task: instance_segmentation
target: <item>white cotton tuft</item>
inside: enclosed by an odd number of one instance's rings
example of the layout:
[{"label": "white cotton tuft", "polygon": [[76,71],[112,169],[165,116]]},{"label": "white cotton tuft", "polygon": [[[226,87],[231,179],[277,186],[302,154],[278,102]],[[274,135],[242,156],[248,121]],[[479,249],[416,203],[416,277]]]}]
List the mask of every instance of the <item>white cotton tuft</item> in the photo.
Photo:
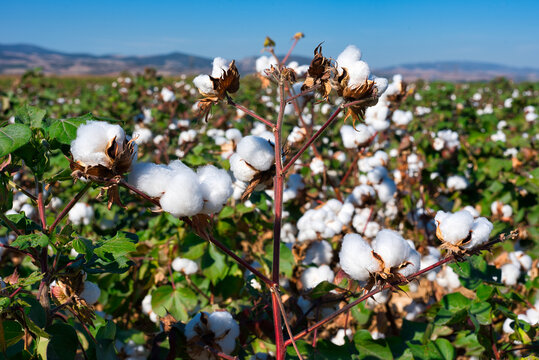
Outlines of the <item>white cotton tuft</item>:
[{"label": "white cotton tuft", "polygon": [[373,79],[375,83],[375,85],[377,89],[377,94],[379,98],[386,90],[388,86],[388,80],[385,78],[373,76]]},{"label": "white cotton tuft", "polygon": [[316,241],[311,244],[307,250],[303,263],[307,265],[312,264],[319,266],[324,264],[328,265],[331,263],[333,256],[333,251],[331,246],[329,242],[323,240],[321,241]]},{"label": "white cotton tuft", "polygon": [[259,74],[264,75],[266,75],[265,70],[270,68],[272,64],[276,67],[277,63],[276,59],[272,56],[262,56],[258,58],[257,59],[255,65],[256,66],[256,70]]},{"label": "white cotton tuft", "polygon": [[229,62],[225,59],[221,57],[215,57],[213,61],[213,65],[212,72],[211,76],[214,78],[220,78],[229,68]]},{"label": "white cotton tuft", "polygon": [[356,280],[363,281],[368,280],[371,274],[380,271],[381,269],[379,262],[373,257],[371,247],[360,235],[354,234],[348,234],[344,236],[340,253],[339,254],[341,269],[352,278]]},{"label": "white cotton tuft", "polygon": [[468,249],[472,249],[482,244],[487,242],[489,240],[490,234],[493,229],[493,225],[490,221],[483,217],[481,217],[474,220],[473,224],[471,229],[472,233],[470,242],[464,245],[463,244],[463,248]]},{"label": "white cotton tuft", "polygon": [[475,218],[479,217],[480,213],[473,207],[469,205],[467,205],[462,209],[468,211]]},{"label": "white cotton tuft", "polygon": [[177,217],[192,216],[198,214],[202,209],[204,204],[203,199],[203,195],[200,186],[199,180],[196,174],[189,169],[175,171],[175,175],[171,178],[165,189],[165,192],[160,199],[160,204],[163,210]]},{"label": "white cotton tuft", "polygon": [[340,54],[336,60],[339,67],[347,67],[354,63],[355,62],[360,60],[362,55],[360,49],[358,48],[354,45],[348,45]]},{"label": "white cotton tuft", "polygon": [[362,124],[358,124],[355,128],[349,125],[343,125],[340,130],[341,135],[344,147],[350,149],[356,148],[364,144],[372,137],[372,133],[370,129],[366,126]]},{"label": "white cotton tuft", "polygon": [[249,136],[243,137],[237,146],[236,153],[244,160],[257,170],[262,171],[268,170],[274,164],[274,148],[265,138],[250,135]]},{"label": "white cotton tuft", "polygon": [[177,257],[172,262],[171,266],[174,271],[183,273],[186,275],[190,275],[196,273],[198,270],[198,265],[195,261],[188,259]]},{"label": "white cotton tuft", "polygon": [[334,279],[334,273],[328,265],[322,265],[319,267],[310,267],[304,270],[301,276],[301,282],[303,286],[304,290],[308,291],[314,288],[319,284],[324,281],[332,282]]},{"label": "white cotton tuft", "polygon": [[199,75],[193,79],[193,83],[197,88],[201,94],[213,94],[215,91],[213,87],[213,83],[208,75],[202,74],[200,75]]},{"label": "white cotton tuft", "polygon": [[111,167],[111,159],[107,156],[106,152],[108,144],[114,139],[118,147],[122,150],[125,139],[125,132],[120,126],[101,121],[90,121],[82,125],[77,130],[77,137],[71,144],[71,151],[74,161],[79,162],[87,166],[93,166],[102,165],[106,167]]},{"label": "white cotton tuft", "polygon": [[325,169],[325,166],[323,160],[317,157],[314,157],[311,162],[309,166],[313,175],[321,174],[324,173]]},{"label": "white cotton tuft", "polygon": [[501,267],[501,275],[502,279],[501,279],[504,284],[508,286],[512,286],[516,285],[520,276],[520,270],[518,266],[512,263],[508,263],[510,264],[506,264]]},{"label": "white cotton tuft", "polygon": [[462,176],[456,175],[448,177],[446,185],[451,190],[463,190],[467,188],[468,186],[468,181]]},{"label": "white cotton tuft", "polygon": [[374,185],[374,189],[376,190],[378,197],[382,203],[386,203],[392,200],[397,190],[396,185],[392,179],[391,181],[391,179],[387,177],[379,184]]},{"label": "white cotton tuft", "polygon": [[511,262],[512,263],[517,266],[522,268],[523,270],[528,271],[531,269],[533,263],[533,259],[522,251],[517,251],[509,253],[509,258]]},{"label": "white cotton tuft", "polygon": [[206,214],[210,214],[219,213],[233,192],[232,181],[228,173],[224,169],[219,169],[212,165],[208,165],[197,169],[197,173],[200,183],[200,189],[202,193],[204,204],[202,212]]},{"label": "white cotton tuft", "polygon": [[365,84],[370,74],[370,70],[368,64],[363,61],[358,61],[346,67],[349,75],[348,86],[354,88],[361,86]]},{"label": "white cotton tuft", "polygon": [[405,260],[409,263],[398,271],[401,274],[406,277],[411,275],[415,273],[420,270],[421,264],[421,257],[419,253],[415,250],[411,248],[408,258]]},{"label": "white cotton tuft", "polygon": [[399,110],[395,110],[392,116],[392,120],[396,125],[400,125],[404,126],[409,124],[412,120],[413,119],[413,115],[411,111],[405,111],[401,110],[397,109]]},{"label": "white cotton tuft", "polygon": [[151,142],[153,135],[150,129],[146,128],[137,128],[133,133],[132,137],[137,145],[141,145],[146,144]]},{"label": "white cotton tuft", "polygon": [[92,305],[96,303],[99,298],[101,291],[97,284],[94,283],[89,281],[85,281],[83,290],[80,295],[80,297],[86,301],[89,305]]},{"label": "white cotton tuft", "polygon": [[152,308],[151,303],[152,298],[151,294],[148,294],[143,298],[142,303],[142,311],[143,313],[148,315],[152,312]]},{"label": "white cotton tuft", "polygon": [[241,131],[235,128],[231,128],[225,131],[225,137],[229,140],[235,141],[237,143],[242,139],[242,135]]},{"label": "white cotton tuft", "polygon": [[70,221],[75,225],[89,225],[94,217],[94,212],[93,208],[89,205],[85,203],[77,202],[69,212],[68,216]]},{"label": "white cotton tuft", "polygon": [[388,229],[384,229],[378,233],[372,245],[374,251],[383,259],[385,267],[388,268],[400,266],[403,262],[407,260],[410,254],[411,250],[413,250],[403,237],[398,232]]},{"label": "white cotton tuft", "polygon": [[462,210],[455,213],[445,213],[439,210],[435,218],[438,228],[437,234],[441,235],[441,240],[455,245],[465,239],[469,234],[474,222],[473,216],[467,210]]},{"label": "white cotton tuft", "polygon": [[215,334],[214,339],[217,339],[216,342],[224,353],[229,354],[233,352],[236,345],[236,340],[240,333],[240,329],[238,324],[229,312],[225,311],[215,311],[208,318],[208,328]]},{"label": "white cotton tuft", "polygon": [[144,193],[151,197],[161,197],[164,193],[166,186],[168,185],[173,174],[171,168],[165,165],[157,165],[159,164],[141,162],[134,164],[131,171],[128,175],[128,183]]},{"label": "white cotton tuft", "polygon": [[248,165],[245,160],[240,157],[237,153],[236,153],[231,156],[229,160],[230,164],[230,169],[233,173],[235,178],[240,181],[245,182],[249,182],[253,178],[256,173],[256,171]]},{"label": "white cotton tuft", "polygon": [[452,268],[448,266],[444,266],[444,267],[437,275],[436,280],[437,284],[441,286],[442,288],[446,288],[447,290],[451,291],[460,287],[460,283],[458,275],[454,272]]}]

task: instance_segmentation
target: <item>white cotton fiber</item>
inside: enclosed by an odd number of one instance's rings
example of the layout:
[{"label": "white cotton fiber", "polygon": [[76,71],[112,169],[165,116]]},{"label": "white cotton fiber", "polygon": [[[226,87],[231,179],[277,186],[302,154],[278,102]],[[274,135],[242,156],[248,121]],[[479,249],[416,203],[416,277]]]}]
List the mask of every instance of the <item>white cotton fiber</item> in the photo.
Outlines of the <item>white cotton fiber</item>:
[{"label": "white cotton fiber", "polygon": [[415,273],[420,270],[421,262],[421,257],[419,253],[415,250],[411,249],[409,253],[409,255],[405,261],[410,262],[405,267],[401,268],[398,272],[404,276],[406,277],[411,275]]},{"label": "white cotton fiber", "polygon": [[380,271],[381,269],[379,262],[373,257],[371,247],[360,235],[354,234],[348,234],[344,236],[340,253],[339,254],[341,269],[352,278],[361,281],[365,281],[370,278],[370,274]]},{"label": "white cotton fiber", "polygon": [[250,182],[253,177],[256,173],[256,171],[248,165],[245,160],[240,157],[237,153],[236,153],[231,156],[229,160],[230,164],[230,169],[233,173],[236,179],[244,182]]},{"label": "white cotton fiber", "polygon": [[407,260],[412,249],[406,241],[398,232],[388,229],[384,229],[378,233],[372,245],[374,251],[383,259],[385,267],[388,268],[400,266],[403,262]]},{"label": "white cotton fiber", "polygon": [[517,266],[520,267],[526,271],[530,270],[533,264],[533,259],[522,251],[517,251],[509,253],[509,258],[512,263]]},{"label": "white cotton fiber", "polygon": [[443,213],[439,211],[434,219],[437,223],[439,231],[442,237],[442,241],[450,243],[455,245],[463,240],[468,236],[474,222],[473,216],[467,211],[462,210],[452,214]]},{"label": "white cotton fiber", "polygon": [[89,305],[92,305],[96,303],[99,298],[101,291],[99,287],[95,283],[87,281],[85,281],[83,290],[80,295],[80,297],[86,301]]},{"label": "white cotton fiber", "polygon": [[450,190],[463,190],[467,188],[468,186],[468,181],[463,176],[455,175],[453,176],[448,177],[446,185]]},{"label": "white cotton fiber", "polygon": [[264,75],[266,75],[265,70],[270,68],[272,64],[276,67],[277,63],[276,59],[272,56],[262,56],[258,58],[257,59],[255,65],[256,66],[256,70],[259,74]]},{"label": "white cotton fiber", "polygon": [[216,343],[221,347],[222,352],[229,354],[233,352],[236,345],[236,340],[240,333],[240,329],[238,324],[229,312],[225,311],[216,311],[211,314],[208,319],[208,327],[214,334],[214,339],[216,339]]},{"label": "white cotton fiber", "polygon": [[215,57],[213,61],[213,65],[212,72],[211,76],[214,78],[220,78],[224,73],[226,71],[229,69],[229,65],[228,67],[229,62],[225,59],[221,57]]},{"label": "white cotton fiber", "polygon": [[193,79],[193,83],[198,89],[201,94],[211,94],[215,92],[213,88],[213,83],[208,75],[202,74],[200,75],[199,75]]},{"label": "white cotton fiber", "polygon": [[392,116],[392,121],[397,125],[403,125],[401,126],[407,125],[412,121],[413,117],[413,115],[411,111],[405,111],[398,109],[399,110],[395,110]]},{"label": "white cotton fiber", "polygon": [[340,132],[343,142],[344,147],[350,149],[356,148],[365,143],[372,137],[372,133],[368,127],[362,124],[356,124],[355,128],[349,125],[343,125],[340,130]]},{"label": "white cotton fiber", "polygon": [[386,90],[388,86],[388,80],[385,78],[373,76],[373,80],[374,80],[377,91],[378,96],[381,96]]},{"label": "white cotton fiber", "polygon": [[[472,233],[470,242],[464,245],[463,248],[467,249],[471,249],[476,247],[488,241],[490,234],[493,229],[493,225],[490,221],[483,217],[481,217],[474,220],[473,224],[471,229]],[[462,211],[467,211],[466,209]]]},{"label": "white cotton fiber", "polygon": [[166,186],[168,185],[173,174],[173,171],[165,165],[157,165],[159,164],[141,162],[134,164],[131,171],[128,175],[128,183],[144,193],[151,197],[160,197],[164,194]]},{"label": "white cotton fiber", "polygon": [[89,225],[94,217],[94,213],[93,208],[89,205],[84,203],[78,202],[72,208],[69,212],[68,216],[70,221],[75,225]]},{"label": "white cotton fiber", "polygon": [[314,288],[319,284],[324,281],[332,282],[334,278],[334,273],[328,265],[323,265],[319,267],[310,267],[304,270],[301,276],[301,282],[303,286],[304,290],[310,290]]},{"label": "white cotton fiber", "polygon": [[200,183],[200,189],[202,193],[204,204],[202,211],[203,213],[210,214],[218,213],[223,207],[233,192],[232,181],[228,173],[224,169],[219,169],[212,165],[208,165],[197,169],[197,173]]},{"label": "white cotton fiber", "polygon": [[117,144],[121,149],[125,140],[125,131],[119,126],[100,121],[90,121],[82,125],[77,130],[77,137],[71,144],[71,151],[74,160],[83,163],[84,165],[91,166],[103,165],[110,168],[111,162],[106,154],[107,146],[112,139],[116,139]]},{"label": "white cotton fiber", "polygon": [[444,266],[444,267],[437,275],[436,280],[437,284],[446,289],[450,291],[460,287],[460,283],[458,275],[454,272],[452,268],[448,266]]},{"label": "white cotton fiber", "polygon": [[350,77],[348,81],[348,87],[355,88],[364,85],[370,74],[370,70],[368,64],[363,61],[357,61],[350,65],[347,69]]},{"label": "white cotton fiber", "polygon": [[236,151],[238,155],[256,169],[262,171],[268,170],[274,164],[274,148],[265,138],[250,135],[245,137],[238,143]]},{"label": "white cotton fiber", "polygon": [[188,259],[177,257],[172,262],[171,266],[174,271],[181,272],[187,275],[195,274],[198,270],[198,265],[195,261]]},{"label": "white cotton fiber", "polygon": [[467,205],[462,209],[468,211],[475,218],[479,217],[480,213],[473,207],[469,205]]},{"label": "white cotton fiber", "polygon": [[505,285],[509,286],[513,286],[516,285],[520,276],[520,268],[512,263],[502,265],[501,270],[502,281]]},{"label": "white cotton fiber", "polygon": [[133,133],[132,137],[137,145],[142,145],[148,143],[152,140],[153,135],[150,129],[146,128],[137,128]]},{"label": "white cotton fiber", "polygon": [[316,241],[311,244],[307,250],[303,263],[307,265],[312,264],[319,266],[325,264],[330,265],[333,255],[332,248],[328,241],[323,240],[321,241]]},{"label": "white cotton fiber", "polygon": [[160,199],[160,204],[163,210],[170,213],[176,217],[191,216],[198,214],[202,209],[204,204],[203,197],[198,177],[191,169],[176,171],[174,176],[170,180],[165,189],[165,192]]},{"label": "white cotton fiber", "polygon": [[348,45],[340,54],[336,60],[339,67],[348,67],[355,62],[360,60],[362,55],[360,49],[353,45]]},{"label": "white cotton fiber", "polygon": [[237,143],[242,139],[242,135],[241,131],[235,128],[231,128],[227,130],[226,129],[225,135],[228,140],[231,140],[236,142]]},{"label": "white cotton fiber", "polygon": [[152,311],[151,303],[152,297],[150,294],[147,294],[143,299],[141,304],[142,308],[142,312],[147,315],[151,313]]},{"label": "white cotton fiber", "polygon": [[379,184],[374,185],[374,189],[375,189],[379,199],[382,203],[386,203],[393,199],[397,189],[395,184],[394,181],[387,177]]}]

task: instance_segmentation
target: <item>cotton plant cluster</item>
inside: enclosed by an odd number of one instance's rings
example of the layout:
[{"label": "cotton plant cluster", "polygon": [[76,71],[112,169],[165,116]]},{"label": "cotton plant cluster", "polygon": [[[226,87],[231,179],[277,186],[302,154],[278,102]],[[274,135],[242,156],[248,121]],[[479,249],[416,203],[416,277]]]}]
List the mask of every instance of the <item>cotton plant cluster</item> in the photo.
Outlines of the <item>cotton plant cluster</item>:
[{"label": "cotton plant cluster", "polygon": [[226,354],[231,354],[234,350],[236,346],[236,341],[240,333],[240,329],[238,323],[228,311],[215,311],[211,313],[203,312],[198,313],[194,318],[189,321],[185,327],[185,336],[188,343],[187,353],[194,359],[215,359],[214,355],[208,350],[204,348],[205,345],[209,346]]},{"label": "cotton plant cluster", "polygon": [[437,226],[436,233],[437,237],[450,249],[456,250],[458,249],[471,250],[487,242],[493,229],[493,225],[490,221],[483,217],[479,217],[475,218],[468,210],[462,210],[455,213],[450,213],[442,211],[438,211],[435,217],[435,221]]},{"label": "cotton plant cluster", "polygon": [[[529,308],[525,311],[517,315],[517,318],[519,322],[523,321],[527,323],[532,326],[539,326],[539,299],[532,305],[530,304]],[[502,329],[504,333],[511,335],[515,332],[515,319],[508,318],[504,321]]]},{"label": "cotton plant cluster", "polygon": [[501,219],[504,221],[510,221],[512,217],[513,214],[513,210],[510,204],[504,204],[503,202],[496,200],[497,201],[492,202],[490,207],[492,215]]},{"label": "cotton plant cluster", "polygon": [[533,263],[533,259],[528,255],[520,250],[508,253],[507,262],[501,266],[501,280],[505,285],[509,286],[513,286],[517,285],[518,281],[521,277],[522,274],[528,273],[532,268]]},{"label": "cotton plant cluster", "polygon": [[178,159],[166,165],[141,162],[134,166],[128,177],[128,183],[149,196],[158,199],[162,209],[177,217],[188,217],[200,214],[211,215],[220,212],[233,192],[232,181],[227,172],[212,165],[208,165],[198,168],[196,172],[184,164]]},{"label": "cotton plant cluster", "polygon": [[441,151],[446,148],[448,151],[453,151],[460,148],[460,142],[458,133],[449,129],[447,129],[438,131],[435,135],[433,133],[433,148],[437,151]]},{"label": "cotton plant cluster", "polygon": [[392,230],[384,229],[379,232],[371,244],[357,234],[348,234],[344,236],[340,253],[339,252],[340,265],[343,271],[355,280],[366,282],[376,279],[378,277],[385,279],[391,276],[400,276],[405,277],[416,273],[420,268],[421,255],[397,232]]},{"label": "cotton plant cluster", "polygon": [[298,232],[297,241],[301,242],[320,239],[329,239],[341,233],[344,225],[349,224],[354,213],[354,207],[351,203],[345,204],[335,199],[330,199],[321,207],[307,210],[300,218],[297,223]]}]

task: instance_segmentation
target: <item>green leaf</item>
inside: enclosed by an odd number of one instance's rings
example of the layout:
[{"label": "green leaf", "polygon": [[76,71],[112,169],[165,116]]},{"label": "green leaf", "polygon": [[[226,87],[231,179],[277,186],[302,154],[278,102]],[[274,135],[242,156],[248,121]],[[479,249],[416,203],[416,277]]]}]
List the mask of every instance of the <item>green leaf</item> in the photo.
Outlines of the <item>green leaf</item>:
[{"label": "green leaf", "polygon": [[384,339],[373,340],[371,335],[369,331],[365,330],[359,330],[354,336],[354,342],[358,351],[360,355],[360,359],[393,359],[393,356],[389,347],[387,343]]},{"label": "green leaf", "polygon": [[479,300],[484,301],[488,299],[494,291],[494,287],[485,284],[481,284],[477,289],[476,291],[476,295],[478,299]]},{"label": "green leaf", "polygon": [[220,279],[224,278],[227,274],[225,270],[226,268],[225,257],[214,245],[210,245],[207,252],[203,255],[201,265],[202,271],[205,276],[215,285]]},{"label": "green leaf", "polygon": [[49,138],[57,140],[61,144],[69,145],[76,137],[77,130],[79,126],[86,123],[87,121],[96,120],[96,118],[91,114],[87,114],[80,117],[71,118],[67,119],[57,119],[51,120],[51,124],[48,129]]},{"label": "green leaf", "polygon": [[178,321],[185,321],[189,320],[189,316],[188,311],[197,305],[198,300],[196,294],[188,288],[183,288],[179,287],[174,290],[170,285],[160,287],[153,292],[152,293],[152,310],[158,315],[162,317],[169,313]]},{"label": "green leaf", "polygon": [[29,127],[25,125],[21,124],[10,124],[0,129],[0,158],[16,150],[27,143],[28,143],[32,135],[32,133]]},{"label": "green leaf", "polygon": [[0,320],[0,351],[5,352],[7,348],[17,343],[24,335],[24,331],[19,323],[15,321],[7,320]]},{"label": "green leaf", "polygon": [[321,297],[328,294],[331,291],[337,288],[338,288],[338,286],[334,284],[327,281],[324,281],[320,283],[313,289],[312,290],[310,294],[310,297],[314,299]]},{"label": "green leaf", "polygon": [[47,360],[71,360],[75,359],[78,343],[77,335],[74,328],[68,324],[60,323],[55,323],[45,329],[51,336],[46,349]]},{"label": "green leaf", "polygon": [[42,128],[44,118],[46,114],[46,110],[31,106],[27,105],[21,107],[16,111],[15,116],[15,121],[28,125],[33,129],[37,129]]},{"label": "green leaf", "polygon": [[95,345],[96,353],[96,358],[106,360],[117,360],[115,347],[116,327],[113,321],[107,321],[105,325],[100,327],[97,333],[96,338],[97,344]]},{"label": "green leaf", "polygon": [[447,339],[439,338],[434,343],[436,347],[436,348],[441,355],[444,360],[451,360],[455,358],[455,350],[452,345]]},{"label": "green leaf", "polygon": [[49,238],[42,233],[35,233],[37,234],[23,235],[18,236],[16,240],[10,246],[16,247],[22,250],[29,248],[38,248],[36,247],[44,248],[48,246],[49,242]]},{"label": "green leaf", "polygon": [[20,278],[17,284],[17,286],[22,287],[28,286],[40,281],[43,278],[44,274],[40,271],[36,271],[23,278]]},{"label": "green leaf", "polygon": [[114,261],[118,263],[122,267],[126,267],[128,259],[126,255],[136,250],[136,246],[134,242],[127,237],[128,233],[120,232],[116,234],[116,236],[110,239],[100,242],[99,245],[94,248],[94,253],[102,259],[109,261]]},{"label": "green leaf", "polygon": [[477,318],[478,322],[482,325],[487,325],[491,323],[491,319],[492,305],[487,302],[476,302],[478,303],[473,303],[469,310],[471,315],[473,315]]},{"label": "green leaf", "polygon": [[86,262],[90,260],[94,253],[94,247],[92,241],[88,239],[82,238],[77,238],[73,240],[72,244],[75,251],[81,254],[85,255]]},{"label": "green leaf", "polygon": [[452,311],[461,310],[466,308],[470,305],[471,301],[471,300],[467,298],[463,295],[459,293],[452,293],[443,297],[441,301],[445,308]]}]

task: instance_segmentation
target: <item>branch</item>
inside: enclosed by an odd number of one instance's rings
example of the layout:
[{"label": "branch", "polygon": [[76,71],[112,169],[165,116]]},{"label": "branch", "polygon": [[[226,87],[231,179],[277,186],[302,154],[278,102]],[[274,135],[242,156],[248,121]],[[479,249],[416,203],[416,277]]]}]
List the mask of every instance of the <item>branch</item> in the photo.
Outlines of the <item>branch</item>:
[{"label": "branch", "polygon": [[82,197],[90,187],[91,186],[91,182],[89,182],[85,184],[85,185],[79,192],[66,206],[62,211],[57,217],[53,223],[48,229],[49,233],[52,233],[58,224],[69,212],[72,208]]},{"label": "branch", "polygon": [[317,84],[313,86],[304,91],[303,91],[296,95],[290,97],[285,100],[286,103],[289,103],[298,98],[304,96],[309,93],[312,92],[316,91],[319,87],[320,89],[321,84]]},{"label": "branch", "polygon": [[252,111],[239,104],[235,103],[231,97],[227,95],[227,101],[229,105],[231,105],[247,114],[260,121],[271,128],[272,130],[275,126],[271,122],[262,117],[258,115]]}]

